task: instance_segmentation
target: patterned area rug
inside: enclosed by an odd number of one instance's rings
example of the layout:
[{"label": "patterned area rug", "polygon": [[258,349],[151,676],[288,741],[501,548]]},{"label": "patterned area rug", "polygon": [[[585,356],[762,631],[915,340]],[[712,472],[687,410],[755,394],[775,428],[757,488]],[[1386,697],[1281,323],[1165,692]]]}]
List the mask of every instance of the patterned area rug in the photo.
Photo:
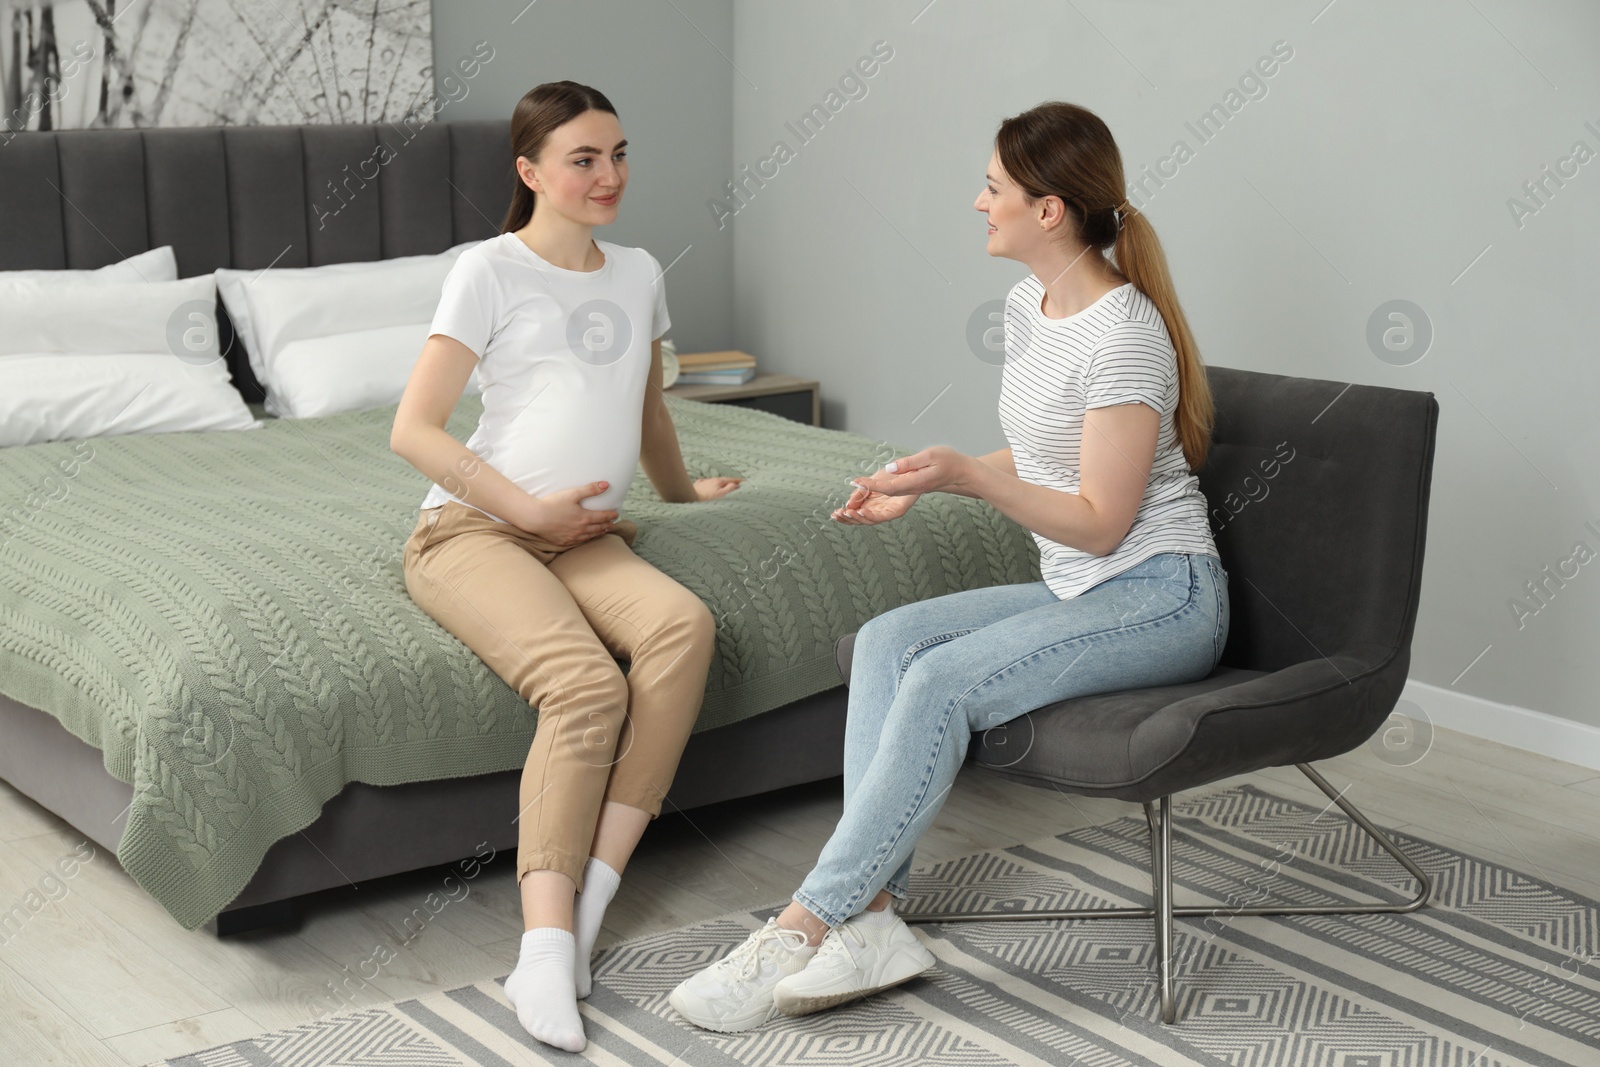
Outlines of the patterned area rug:
[{"label": "patterned area rug", "polygon": [[[497,980],[328,1018],[166,1062],[183,1067],[330,1067],[337,1064],[480,1065],[567,1063],[716,1065],[787,1064],[1093,1067],[1233,1064],[1251,1067],[1460,1067],[1600,1065],[1600,975],[1595,965],[1600,904],[1537,877],[1402,834],[1397,840],[1435,880],[1435,902],[1418,914],[1340,917],[1178,919],[1174,927],[1178,1024],[1159,1024],[1151,921],[1007,922],[918,926],[940,963],[933,972],[875,998],[735,1036],[700,1031],[676,1016],[665,998],[681,979],[724,954],[778,908],[737,914],[615,946],[597,959],[595,993],[582,1005],[589,1048],[577,1056],[549,1049],[523,1034]],[[1244,785],[1174,803],[1175,898],[1241,908],[1268,899],[1304,903],[1399,901],[1410,893],[1404,872],[1343,817]],[[979,853],[917,872],[912,892],[934,908],[1002,908],[1007,900],[1054,907],[1148,904],[1149,837],[1142,815],[1021,846]]]}]

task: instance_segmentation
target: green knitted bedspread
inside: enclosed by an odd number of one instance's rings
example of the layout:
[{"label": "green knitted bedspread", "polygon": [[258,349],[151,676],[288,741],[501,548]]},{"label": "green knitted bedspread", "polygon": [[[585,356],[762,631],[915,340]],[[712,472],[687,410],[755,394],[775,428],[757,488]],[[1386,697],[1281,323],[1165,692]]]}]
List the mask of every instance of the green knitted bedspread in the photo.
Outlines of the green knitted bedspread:
[{"label": "green knitted bedspread", "polygon": [[[409,599],[400,558],[429,482],[387,447],[395,407],[309,420],[274,420],[253,431],[120,436],[8,449],[0,460],[0,693],[58,718],[73,734],[104,752],[106,770],[135,789],[117,856],[130,874],[187,929],[208,921],[245,887],[272,843],[311,824],[349,781],[386,785],[520,768],[534,734],[535,716],[517,694]],[[982,502],[946,494],[929,494],[902,520],[875,527],[844,526],[827,518],[850,492],[846,481],[906,452],[855,434],[811,428],[760,411],[668,398],[690,475],[740,475],[745,483],[722,501],[664,504],[641,470],[620,511],[640,527],[634,551],[703,598],[718,619],[718,639],[697,731],[732,723],[838,685],[833,641],[889,608],[962,589],[1039,580],[1037,548],[1026,532]],[[482,401],[464,397],[447,428],[463,441],[477,424]]]}]

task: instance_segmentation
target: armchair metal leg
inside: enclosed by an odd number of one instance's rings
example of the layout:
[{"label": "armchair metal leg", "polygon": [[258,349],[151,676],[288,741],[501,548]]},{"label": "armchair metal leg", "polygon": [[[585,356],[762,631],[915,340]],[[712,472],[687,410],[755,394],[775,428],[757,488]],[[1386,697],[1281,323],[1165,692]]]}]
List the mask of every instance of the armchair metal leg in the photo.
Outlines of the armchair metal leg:
[{"label": "armchair metal leg", "polygon": [[1145,803],[1147,819],[1152,821],[1152,868],[1153,900],[1156,924],[1157,964],[1161,1015],[1163,1022],[1169,1024],[1175,1022],[1176,1008],[1172,979],[1173,912],[1171,850],[1171,796],[1160,798],[1160,815],[1152,820],[1150,802]]},{"label": "armchair metal leg", "polygon": [[1415,896],[1400,904],[1332,905],[1269,905],[1256,907],[1174,906],[1172,890],[1171,833],[1171,796],[1143,804],[1151,835],[1152,906],[1073,909],[1037,909],[1000,912],[907,913],[900,916],[906,923],[942,923],[1119,918],[1155,919],[1156,927],[1157,962],[1162,1020],[1167,1024],[1176,1021],[1176,1003],[1172,980],[1173,917],[1228,916],[1399,914],[1414,912],[1426,904],[1431,895],[1432,881],[1394,842],[1308,764],[1295,765],[1356,824],[1403,867],[1420,886]]}]

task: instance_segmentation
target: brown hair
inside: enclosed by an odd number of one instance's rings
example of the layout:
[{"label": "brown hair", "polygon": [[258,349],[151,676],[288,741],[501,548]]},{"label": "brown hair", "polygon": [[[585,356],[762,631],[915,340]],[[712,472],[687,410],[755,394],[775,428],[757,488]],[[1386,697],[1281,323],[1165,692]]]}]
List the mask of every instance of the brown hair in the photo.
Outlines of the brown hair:
[{"label": "brown hair", "polygon": [[[1046,102],[1002,122],[996,137],[997,154],[1005,171],[1031,201],[1052,195],[1060,197],[1075,220],[1078,237],[1085,246],[1100,251],[1111,248],[1117,269],[1151,300],[1161,315],[1176,351],[1180,398],[1174,414],[1175,432],[1192,472],[1205,465],[1214,423],[1214,405],[1204,365],[1173,287],[1160,241],[1146,217],[1127,202],[1121,156],[1109,130],[1100,118],[1084,108],[1064,102]],[[1116,213],[1119,209],[1123,217],[1119,228]]]},{"label": "brown hair", "polygon": [[[590,110],[600,110],[616,116],[615,109],[606,97],[595,88],[565,80],[541,84],[524,94],[516,104],[510,124],[510,139],[514,158],[521,156],[535,161],[552,131]],[[519,229],[531,219],[535,201],[535,193],[514,172],[514,186],[511,203],[499,231],[504,233]]]}]

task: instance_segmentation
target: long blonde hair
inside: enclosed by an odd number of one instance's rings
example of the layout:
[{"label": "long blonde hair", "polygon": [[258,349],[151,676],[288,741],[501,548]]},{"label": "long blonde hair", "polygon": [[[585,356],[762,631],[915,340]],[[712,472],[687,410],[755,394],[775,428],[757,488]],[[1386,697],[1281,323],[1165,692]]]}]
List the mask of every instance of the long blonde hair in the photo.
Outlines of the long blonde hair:
[{"label": "long blonde hair", "polygon": [[1174,415],[1175,432],[1192,473],[1205,464],[1214,424],[1214,404],[1204,365],[1172,283],[1161,243],[1146,217],[1127,202],[1121,155],[1105,122],[1087,109],[1065,102],[1047,102],[1001,122],[995,142],[1001,165],[1032,202],[1046,196],[1059,196],[1075,219],[1081,243],[1100,252],[1110,247],[1116,268],[1155,305],[1163,319],[1177,355],[1179,399]]}]

